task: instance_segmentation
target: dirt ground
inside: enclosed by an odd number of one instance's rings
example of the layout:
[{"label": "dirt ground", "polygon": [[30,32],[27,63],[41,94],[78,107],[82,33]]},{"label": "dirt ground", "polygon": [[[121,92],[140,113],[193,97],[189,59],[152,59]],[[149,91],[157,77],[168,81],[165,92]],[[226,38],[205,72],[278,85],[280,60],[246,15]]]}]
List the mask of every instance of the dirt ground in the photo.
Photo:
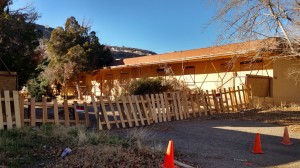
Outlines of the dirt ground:
[{"label": "dirt ground", "polygon": [[[83,147],[76,150],[72,155],[61,161],[55,161],[55,165],[52,164],[48,167],[63,167],[67,163],[69,167],[77,167],[79,162],[82,167],[98,167],[96,160],[102,160],[110,166],[101,166],[106,167],[116,167],[111,165],[114,163],[122,167],[158,167],[162,162],[164,153],[165,153],[169,140],[174,140],[175,159],[192,166],[202,168],[225,168],[262,167],[293,168],[300,167],[300,108],[274,108],[266,111],[249,110],[236,113],[229,113],[215,114],[210,116],[193,118],[186,120],[159,123],[144,127],[125,129],[114,129],[109,131],[109,133],[123,136],[127,136],[128,133],[137,130],[136,134],[147,147],[154,150],[145,153],[134,150],[121,148],[119,149],[108,148],[105,150],[117,152],[109,152],[113,155],[107,155],[104,149]],[[256,133],[260,133],[261,143],[264,154],[253,154],[252,151],[254,144]],[[290,146],[286,146],[281,144],[283,134],[285,125],[288,127],[290,139],[294,143]],[[81,162],[89,158],[98,154],[99,158],[95,157],[88,162]],[[99,149],[105,157],[99,155]],[[158,151],[154,154],[150,153],[154,151]]]},{"label": "dirt ground", "polygon": [[[297,108],[295,111],[271,109],[273,110],[259,112],[255,111],[250,111],[232,114],[221,114],[205,117],[193,118],[189,120],[175,121],[156,124],[142,128],[146,130],[151,137],[147,144],[153,148],[165,150],[169,140],[173,140],[176,159],[195,167],[211,168],[226,167],[278,167],[282,168],[289,167],[289,168],[300,167],[300,112]],[[252,151],[254,144],[256,133],[260,133],[261,143],[264,154],[253,154]],[[290,146],[286,146],[281,144],[285,125],[288,127],[290,139],[294,143]],[[116,133],[123,132],[117,129]]]}]

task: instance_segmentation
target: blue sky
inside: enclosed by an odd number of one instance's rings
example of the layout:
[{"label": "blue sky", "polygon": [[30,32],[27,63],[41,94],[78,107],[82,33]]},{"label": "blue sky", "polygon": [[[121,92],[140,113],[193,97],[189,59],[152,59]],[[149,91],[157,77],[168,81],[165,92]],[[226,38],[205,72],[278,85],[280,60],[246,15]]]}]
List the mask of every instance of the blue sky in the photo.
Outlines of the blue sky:
[{"label": "blue sky", "polygon": [[85,20],[97,34],[102,44],[139,48],[153,51],[157,53],[163,53],[207,47],[214,45],[216,40],[216,26],[211,26],[207,29],[207,25],[213,14],[213,9],[207,4],[205,0],[13,0],[14,4],[11,8],[15,9],[31,4],[41,16],[36,22],[39,24],[46,25],[55,28],[59,26],[63,26],[68,17],[73,16],[81,23]]}]

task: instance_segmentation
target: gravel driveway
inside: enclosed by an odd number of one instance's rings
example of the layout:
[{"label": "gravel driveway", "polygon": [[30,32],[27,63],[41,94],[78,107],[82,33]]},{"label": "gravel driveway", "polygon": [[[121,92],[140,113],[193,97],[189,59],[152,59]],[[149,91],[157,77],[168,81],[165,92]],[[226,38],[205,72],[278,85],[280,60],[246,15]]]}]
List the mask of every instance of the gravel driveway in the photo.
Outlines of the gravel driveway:
[{"label": "gravel driveway", "polygon": [[[211,168],[258,167],[300,167],[300,132],[289,131],[291,140],[294,144],[290,146],[285,146],[280,143],[283,135],[284,127],[255,121],[223,120],[209,120],[194,119],[190,120],[176,121],[165,123],[161,123],[146,127],[154,136],[152,144],[161,144],[163,149],[166,149],[169,140],[174,140],[174,151],[182,154],[179,159],[186,161],[196,167]],[[264,151],[264,154],[254,154],[251,152],[253,147],[256,133],[260,133],[261,137],[262,150]]]}]

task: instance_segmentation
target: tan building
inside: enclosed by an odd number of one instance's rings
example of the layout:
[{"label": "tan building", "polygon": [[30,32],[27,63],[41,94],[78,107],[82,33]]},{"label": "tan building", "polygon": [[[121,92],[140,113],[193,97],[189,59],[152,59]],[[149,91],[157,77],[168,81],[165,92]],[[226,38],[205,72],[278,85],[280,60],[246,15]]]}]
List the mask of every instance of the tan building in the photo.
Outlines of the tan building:
[{"label": "tan building", "polygon": [[[122,89],[130,80],[146,77],[156,77],[160,76],[166,78],[175,78],[182,81],[192,89],[195,88],[206,90],[239,86],[245,84],[250,84],[253,89],[253,96],[266,97],[262,100],[267,100],[271,103],[279,104],[282,102],[295,102],[300,103],[300,95],[296,94],[300,91],[300,87],[297,86],[293,80],[287,80],[287,71],[293,66],[297,67],[296,60],[277,59],[275,62],[269,58],[279,56],[281,54],[275,46],[279,39],[275,38],[265,40],[262,40],[204,48],[155,55],[138,57],[121,60],[116,60],[112,66],[97,70],[89,74],[82,74],[80,77],[82,85],[82,89],[85,94],[106,95],[117,95],[121,93]],[[75,92],[74,88],[69,87],[68,92]]]}]

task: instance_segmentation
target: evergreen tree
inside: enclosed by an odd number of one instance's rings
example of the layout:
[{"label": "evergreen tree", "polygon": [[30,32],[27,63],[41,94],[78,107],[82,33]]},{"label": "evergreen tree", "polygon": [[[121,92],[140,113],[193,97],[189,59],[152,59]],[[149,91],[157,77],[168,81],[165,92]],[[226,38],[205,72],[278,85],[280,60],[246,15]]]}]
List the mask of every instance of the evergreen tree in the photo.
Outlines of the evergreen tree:
[{"label": "evergreen tree", "polygon": [[89,33],[89,27],[83,26],[79,24],[73,16],[66,20],[65,27],[59,27],[53,30],[49,41],[47,45],[49,54],[49,58],[50,62],[48,67],[45,71],[45,76],[51,81],[59,81],[63,86],[68,80],[72,79],[75,81],[75,85],[77,89],[79,99],[81,95],[79,87],[78,76],[80,72],[82,72],[97,69],[104,66],[109,64],[113,60],[110,51],[105,46],[100,44],[99,40],[94,31]]},{"label": "evergreen tree", "polygon": [[23,86],[26,82],[32,75],[38,63],[37,55],[34,52],[39,43],[38,39],[41,34],[35,30],[35,26],[34,22],[37,18],[36,12],[28,7],[19,10],[13,11],[10,10],[9,6],[12,5],[12,0],[1,0],[0,3],[0,71],[17,71],[18,77],[19,87]]}]

